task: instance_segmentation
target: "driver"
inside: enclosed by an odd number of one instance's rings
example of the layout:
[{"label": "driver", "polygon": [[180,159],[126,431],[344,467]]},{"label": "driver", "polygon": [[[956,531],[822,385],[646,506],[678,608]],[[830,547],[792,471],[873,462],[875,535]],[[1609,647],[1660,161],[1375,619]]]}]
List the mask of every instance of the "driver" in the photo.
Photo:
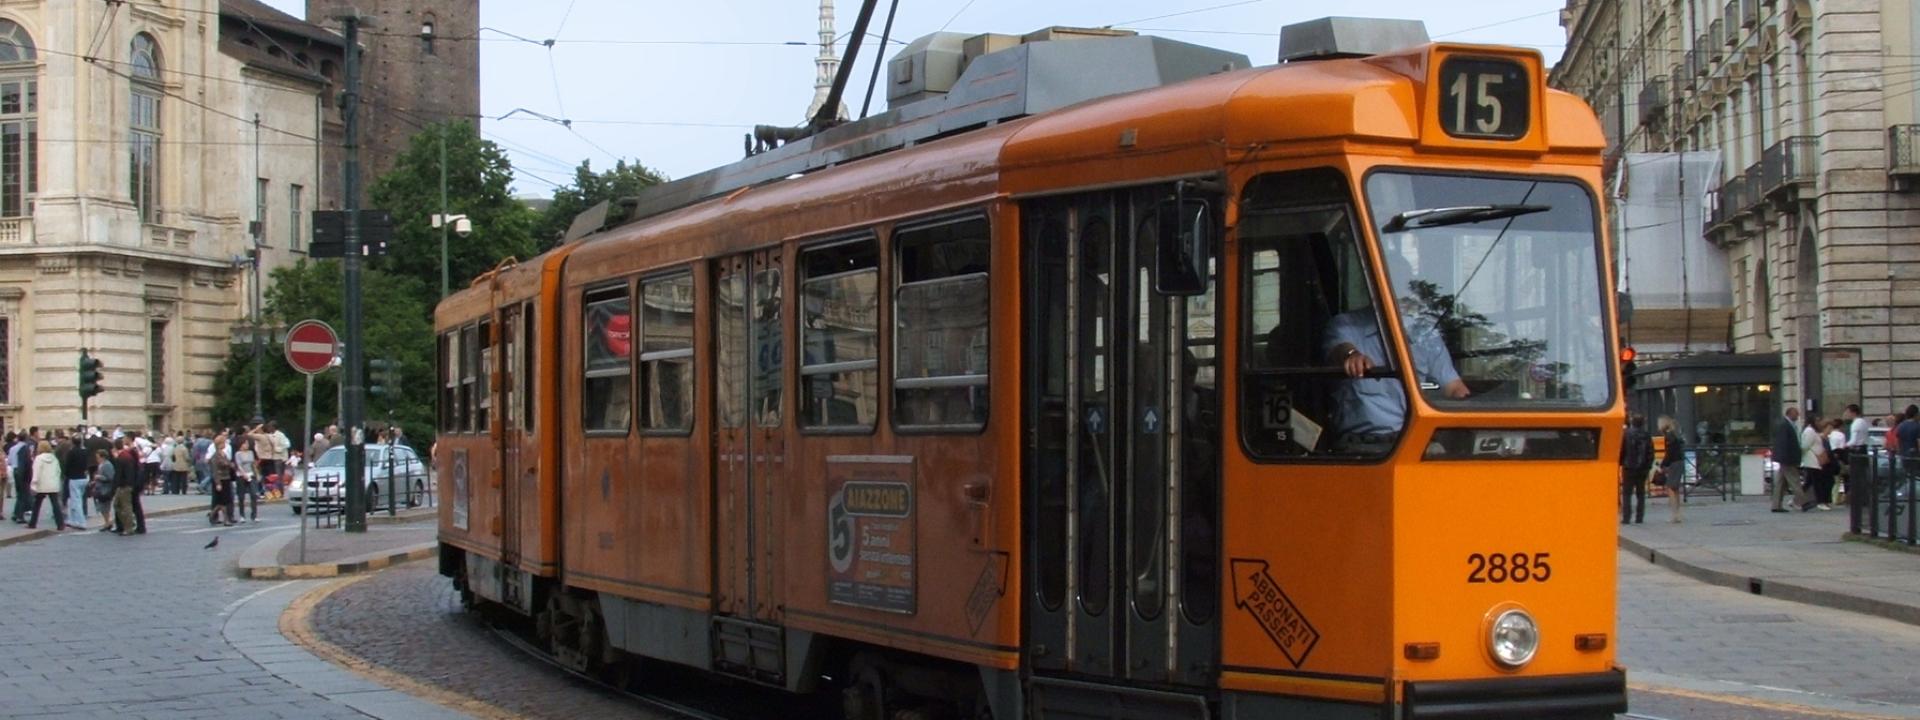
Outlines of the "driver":
[{"label": "driver", "polygon": [[[1328,363],[1341,366],[1349,379],[1341,380],[1333,398],[1340,409],[1334,451],[1345,454],[1378,455],[1390,450],[1404,424],[1407,400],[1399,377],[1365,378],[1367,371],[1385,364],[1387,353],[1376,310],[1370,305],[1337,315],[1329,322],[1322,345]],[[1448,399],[1465,399],[1470,393],[1455,368],[1444,341],[1434,324],[1423,320],[1405,324],[1417,379],[1436,385]],[[1397,253],[1386,253],[1390,284],[1408,287],[1417,279],[1408,262]],[[1414,301],[1401,301],[1403,311],[1412,311]]]}]

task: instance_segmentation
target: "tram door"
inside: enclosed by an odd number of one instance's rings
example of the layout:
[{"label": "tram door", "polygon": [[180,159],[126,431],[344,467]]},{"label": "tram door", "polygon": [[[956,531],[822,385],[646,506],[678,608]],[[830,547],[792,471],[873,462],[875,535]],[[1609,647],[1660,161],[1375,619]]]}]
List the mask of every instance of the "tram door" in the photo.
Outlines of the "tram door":
[{"label": "tram door", "polygon": [[775,491],[785,466],[782,427],[783,390],[782,261],[778,248],[718,260],[715,281],[715,316],[717,320],[715,457],[719,544],[717,573],[721,612],[743,618],[773,619],[773,610],[780,604],[774,596],[774,554],[778,549]]},{"label": "tram door", "polygon": [[521,305],[512,305],[502,309],[498,326],[500,351],[496,356],[498,372],[488,375],[486,392],[494,394],[496,404],[503,408],[501,420],[497,426],[500,461],[502,532],[502,562],[509,567],[515,567],[521,560],[523,529],[521,501],[525,494],[522,485],[521,466],[522,452],[518,405],[521,399],[516,391],[522,370],[520,359],[525,350],[521,319]]},{"label": "tram door", "polygon": [[[1218,473],[1220,443],[1213,280],[1199,296],[1166,295],[1155,288],[1160,212],[1175,212],[1173,185],[1165,185],[1030,202],[1024,209],[1026,286],[1023,316],[1026,359],[1024,426],[1027,500],[1026,549],[1029,662],[1043,672],[1159,683],[1205,685],[1216,673],[1218,649],[1219,540]],[[1188,190],[1189,208],[1202,202]]]}]

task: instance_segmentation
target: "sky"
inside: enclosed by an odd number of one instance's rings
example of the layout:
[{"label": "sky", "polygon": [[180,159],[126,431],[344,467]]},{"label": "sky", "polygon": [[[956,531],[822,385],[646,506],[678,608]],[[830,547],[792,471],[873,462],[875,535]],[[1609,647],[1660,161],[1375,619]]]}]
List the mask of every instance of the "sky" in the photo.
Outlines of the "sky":
[{"label": "sky", "polygon": [[[568,184],[582,159],[601,170],[619,159],[639,162],[674,179],[741,159],[744,136],[757,124],[798,126],[813,96],[818,45],[818,0],[706,0],[668,3],[633,0],[481,0],[481,133],[511,153],[517,195],[549,196],[556,184]],[[1286,0],[900,0],[886,57],[909,41],[935,31],[1022,34],[1050,26],[1115,27],[1243,53],[1257,66],[1275,63],[1281,26],[1326,15],[1328,5]],[[1435,40],[1493,43],[1537,48],[1550,66],[1561,54],[1565,36],[1558,19],[1564,0],[1350,0],[1338,6],[1341,15],[1421,19]],[[888,2],[880,2],[844,100],[854,118],[859,116]],[[843,38],[852,31],[859,0],[836,0],[836,30]],[[305,0],[265,0],[283,10],[300,16]],[[883,87],[874,96],[872,114],[886,110]],[[570,129],[530,113],[572,120]]]}]

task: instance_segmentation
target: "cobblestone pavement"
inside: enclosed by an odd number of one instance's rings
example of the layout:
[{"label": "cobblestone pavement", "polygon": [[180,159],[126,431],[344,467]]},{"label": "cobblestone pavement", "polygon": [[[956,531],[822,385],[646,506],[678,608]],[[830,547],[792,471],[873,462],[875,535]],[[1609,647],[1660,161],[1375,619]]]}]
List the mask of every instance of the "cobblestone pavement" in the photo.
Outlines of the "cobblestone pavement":
[{"label": "cobblestone pavement", "polygon": [[620,696],[575,678],[525,654],[497,638],[475,615],[462,610],[448,580],[437,575],[432,562],[418,562],[399,566],[333,593],[313,609],[312,622],[318,637],[378,667],[532,720],[576,720],[580,718],[655,718]]},{"label": "cobblestone pavement", "polygon": [[[1620,658],[1638,689],[1670,689],[1678,694],[1634,693],[1633,712],[1666,717],[1759,717],[1762,708],[1786,705],[1809,707],[1830,716],[1920,717],[1920,627],[1853,613],[1757,596],[1699,582],[1648,564],[1645,560],[1622,551],[1620,558]],[[1723,697],[1755,705],[1747,714],[1719,715],[1717,710],[1692,711],[1693,697]],[[1776,717],[1804,717],[1785,713]]]},{"label": "cobblestone pavement", "polygon": [[[0,714],[8,718],[87,718],[188,720],[201,718],[300,719],[363,718],[367,716],[287,683],[244,656],[222,637],[222,628],[243,599],[270,586],[233,579],[233,559],[248,543],[232,535],[243,527],[205,534],[205,518],[188,515],[149,519],[150,534],[126,538],[98,532],[69,533],[11,546],[0,553],[0,605],[8,609],[0,620]],[[217,548],[201,549],[216,536],[225,539]]]}]

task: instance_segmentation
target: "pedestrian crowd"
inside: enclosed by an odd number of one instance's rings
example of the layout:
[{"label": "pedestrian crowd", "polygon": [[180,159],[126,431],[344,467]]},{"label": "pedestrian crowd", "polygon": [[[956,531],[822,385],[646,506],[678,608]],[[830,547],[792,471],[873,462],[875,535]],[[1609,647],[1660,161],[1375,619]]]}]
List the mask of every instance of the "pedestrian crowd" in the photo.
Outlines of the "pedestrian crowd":
[{"label": "pedestrian crowd", "polygon": [[[1885,416],[1878,425],[1866,417],[1858,404],[1849,404],[1839,417],[1822,417],[1793,405],[1786,406],[1774,426],[1768,456],[1774,468],[1770,491],[1772,513],[1832,511],[1838,488],[1843,487],[1855,453],[1880,452],[1920,466],[1920,405],[1909,405],[1903,412]],[[1671,508],[1671,522],[1681,522],[1686,445],[1670,416],[1660,416],[1656,427],[1665,444],[1656,464],[1653,436],[1646,431],[1644,415],[1631,413],[1620,450],[1620,508],[1622,524],[1643,522],[1648,485],[1665,488]],[[1876,443],[1885,450],[1872,450]]]},{"label": "pedestrian crowd", "polygon": [[259,500],[280,495],[288,473],[299,466],[300,455],[272,420],[249,427],[152,434],[115,427],[109,434],[96,427],[59,428],[44,434],[39,426],[4,434],[5,469],[15,497],[10,520],[37,529],[43,508],[50,508],[55,527],[60,531],[88,529],[90,510],[101,517],[100,531],[130,536],[147,532],[142,496],[155,494],[184,495],[195,493],[210,495],[209,523],[232,525],[245,520],[258,523]]}]

